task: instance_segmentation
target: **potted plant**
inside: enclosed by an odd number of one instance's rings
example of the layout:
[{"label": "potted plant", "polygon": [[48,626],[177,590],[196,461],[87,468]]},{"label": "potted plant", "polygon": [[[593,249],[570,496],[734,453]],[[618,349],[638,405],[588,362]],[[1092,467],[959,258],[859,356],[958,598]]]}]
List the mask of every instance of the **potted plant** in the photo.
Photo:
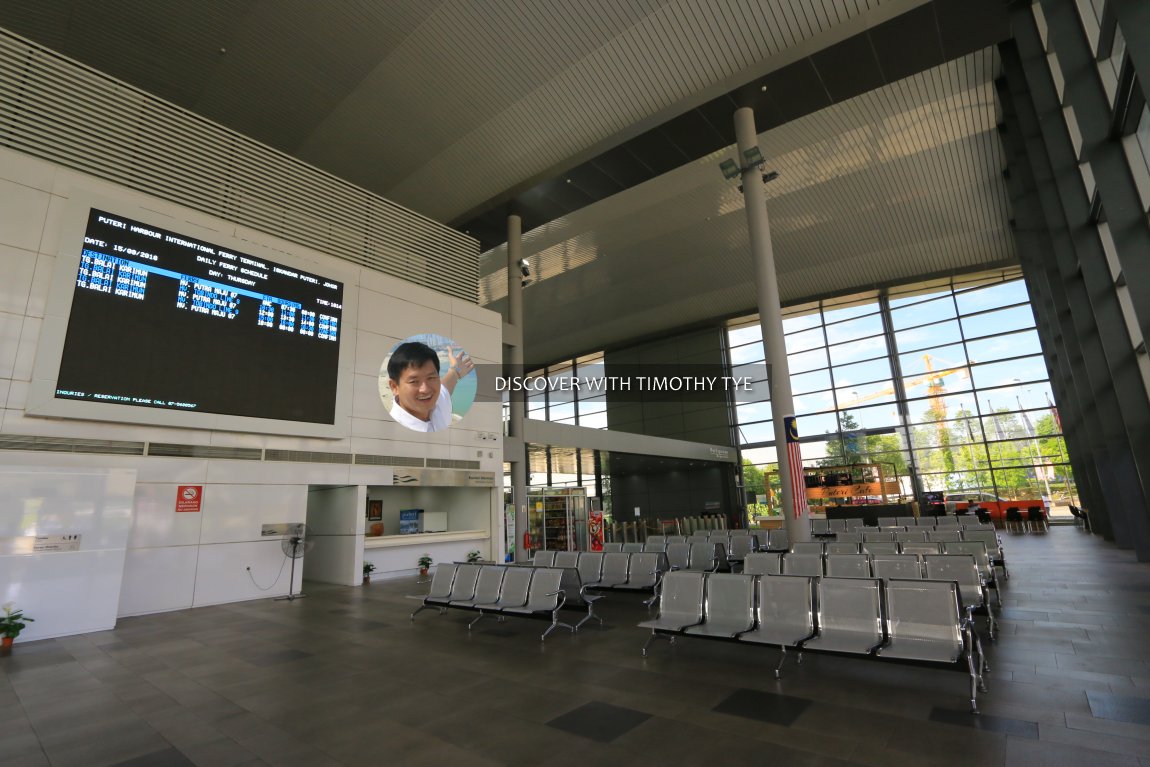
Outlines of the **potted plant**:
[{"label": "potted plant", "polygon": [[426,553],[420,557],[418,561],[419,572],[420,576],[427,576],[429,569],[433,562],[433,559]]},{"label": "potted plant", "polygon": [[467,553],[466,562],[473,564],[479,562],[480,558],[480,550],[472,550]]},{"label": "potted plant", "polygon": [[363,566],[363,583],[366,584],[370,583],[370,574],[377,568],[374,564],[370,562],[364,562],[362,568]]},{"label": "potted plant", "polygon": [[22,631],[28,622],[33,622],[34,619],[24,616],[22,610],[15,609],[14,602],[7,602],[2,606],[3,614],[0,618],[0,655],[9,655],[14,640]]}]

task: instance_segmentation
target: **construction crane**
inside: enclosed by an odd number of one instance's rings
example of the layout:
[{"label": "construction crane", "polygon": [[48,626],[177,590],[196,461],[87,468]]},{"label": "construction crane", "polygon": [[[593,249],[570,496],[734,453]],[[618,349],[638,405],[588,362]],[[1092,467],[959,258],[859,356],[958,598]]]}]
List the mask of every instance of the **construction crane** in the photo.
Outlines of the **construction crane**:
[{"label": "construction crane", "polygon": [[[944,396],[946,392],[943,379],[947,376],[958,373],[969,380],[970,373],[968,366],[960,366],[936,371],[933,366],[933,358],[928,354],[923,354],[926,368],[925,374],[905,382],[905,389],[912,389],[925,383],[928,387],[928,395],[930,399],[932,408],[939,414],[939,421],[944,420],[947,414]],[[894,393],[895,389],[893,385],[880,390],[848,401],[839,403],[839,408],[844,410]]]}]

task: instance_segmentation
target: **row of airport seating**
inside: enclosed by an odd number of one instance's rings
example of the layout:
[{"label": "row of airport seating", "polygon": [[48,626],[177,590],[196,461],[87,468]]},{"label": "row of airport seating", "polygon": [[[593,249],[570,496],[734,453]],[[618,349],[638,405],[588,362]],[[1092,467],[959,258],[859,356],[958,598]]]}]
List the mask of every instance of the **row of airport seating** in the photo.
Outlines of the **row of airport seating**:
[{"label": "row of airport seating", "polygon": [[[468,624],[468,630],[485,615],[496,615],[501,622],[507,616],[550,619],[551,624],[541,636],[541,642],[556,628],[565,628],[573,633],[590,619],[602,620],[594,612],[594,603],[600,598],[588,592],[576,568],[569,568],[460,563],[444,563],[436,566],[428,595],[423,598],[422,603],[410,616],[412,621],[423,609],[438,609],[441,615],[451,608],[478,612],[478,616]],[[575,626],[559,621],[560,611],[566,607],[586,607],[586,615]]]},{"label": "row of airport seating", "polygon": [[[950,515],[941,516],[926,516],[922,517],[908,516],[885,517],[879,518],[877,527],[951,527],[969,524],[978,524],[977,518],[972,515],[968,517],[961,517]],[[877,526],[868,526],[863,519],[822,519],[812,518],[810,522],[813,535],[822,535],[853,530],[859,530],[865,527],[873,529]]]},{"label": "row of airport seating", "polygon": [[957,583],[952,580],[889,579],[681,572],[669,572],[662,581],[658,617],[638,624],[653,631],[642,649],[645,657],[654,639],[688,636],[779,646],[783,654],[774,674],[779,678],[788,646],[803,651],[825,652],[888,660],[942,665],[967,671],[970,679],[970,703],[972,712],[977,714],[977,691],[987,691],[983,675],[987,671],[979,637],[974,632]]},{"label": "row of airport seating", "polygon": [[974,548],[982,544],[943,544],[950,547],[941,552],[921,553],[834,554],[792,553],[781,555],[770,553],[756,553],[748,556],[744,563],[744,574],[779,574],[813,576],[953,580],[958,583],[964,601],[971,609],[987,616],[989,637],[993,639],[997,628],[997,621],[990,603],[988,589],[994,587],[1001,606],[1001,597],[994,582],[987,580],[987,557],[984,550]]},{"label": "row of airport seating", "polygon": [[1002,569],[1004,577],[1008,579],[1009,575],[1003,550],[997,530],[989,526],[968,526],[960,530],[950,529],[932,529],[927,528],[902,531],[874,531],[838,533],[834,536],[834,544],[851,543],[863,544],[863,548],[873,551],[883,550],[882,545],[875,549],[871,544],[883,544],[887,543],[912,544],[910,551],[922,553],[927,550],[916,545],[920,543],[943,543],[960,541],[971,542],[980,542],[984,544],[994,567]]}]

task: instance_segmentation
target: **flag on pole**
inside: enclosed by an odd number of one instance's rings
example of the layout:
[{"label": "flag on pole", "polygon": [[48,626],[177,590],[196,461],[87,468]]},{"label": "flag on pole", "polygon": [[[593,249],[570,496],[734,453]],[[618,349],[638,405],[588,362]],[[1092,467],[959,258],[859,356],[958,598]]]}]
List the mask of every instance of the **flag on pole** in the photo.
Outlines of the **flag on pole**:
[{"label": "flag on pole", "polygon": [[784,416],[784,422],[786,433],[786,452],[788,457],[789,475],[788,480],[791,487],[791,509],[793,517],[799,519],[810,512],[807,504],[806,493],[797,427],[797,420],[795,416]]},{"label": "flag on pole", "polygon": [[1001,421],[1001,415],[994,410],[989,399],[988,399],[987,404],[988,408],[988,412],[992,413],[995,430],[996,440],[1004,440],[1007,438],[1002,428]]},{"label": "flag on pole", "polygon": [[1046,395],[1046,400],[1050,409],[1059,433],[1061,434],[1063,430],[1059,412],[1057,408],[1051,400],[1048,392]]}]

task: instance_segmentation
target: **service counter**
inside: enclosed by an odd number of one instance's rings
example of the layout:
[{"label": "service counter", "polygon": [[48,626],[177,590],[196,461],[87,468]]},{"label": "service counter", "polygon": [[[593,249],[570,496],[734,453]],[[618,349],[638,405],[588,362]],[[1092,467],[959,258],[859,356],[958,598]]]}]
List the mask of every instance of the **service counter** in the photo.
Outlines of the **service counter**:
[{"label": "service counter", "polygon": [[426,554],[431,557],[434,563],[465,561],[469,552],[479,551],[481,559],[489,559],[492,554],[491,533],[487,530],[478,529],[443,532],[371,537],[364,537],[363,560],[377,566],[372,578],[404,577],[415,574],[418,570],[418,559]]}]

